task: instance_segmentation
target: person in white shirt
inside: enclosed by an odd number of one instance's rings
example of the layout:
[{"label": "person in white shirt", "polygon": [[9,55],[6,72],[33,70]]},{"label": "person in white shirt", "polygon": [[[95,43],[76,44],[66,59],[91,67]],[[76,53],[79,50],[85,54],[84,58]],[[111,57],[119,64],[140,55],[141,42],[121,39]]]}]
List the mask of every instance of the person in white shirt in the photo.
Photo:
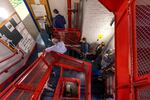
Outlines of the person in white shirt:
[{"label": "person in white shirt", "polygon": [[54,45],[45,49],[46,52],[48,52],[52,51],[57,52],[63,54],[67,51],[67,47],[66,49],[64,42],[60,40],[53,38],[52,41]]},{"label": "person in white shirt", "polygon": [[[65,46],[64,42],[55,38],[53,38],[52,41],[54,45],[45,49],[45,52],[49,52],[52,51],[57,52],[63,54],[66,52],[67,52],[67,48]],[[47,82],[49,81],[47,81],[44,87],[44,89],[49,90],[54,92],[54,89],[52,87],[54,86],[51,84]],[[54,71],[52,71],[52,74],[55,79],[56,76],[56,72]],[[50,81],[50,78],[49,79]]]}]

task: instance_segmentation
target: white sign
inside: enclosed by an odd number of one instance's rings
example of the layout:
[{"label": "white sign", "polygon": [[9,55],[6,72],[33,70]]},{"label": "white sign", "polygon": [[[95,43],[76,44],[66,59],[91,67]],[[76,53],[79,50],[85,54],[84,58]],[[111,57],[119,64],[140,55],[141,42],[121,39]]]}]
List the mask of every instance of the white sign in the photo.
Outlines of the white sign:
[{"label": "white sign", "polygon": [[21,21],[20,20],[19,17],[15,14],[16,15],[12,15],[14,16],[12,17],[17,24]]},{"label": "white sign", "polygon": [[36,17],[46,16],[47,14],[46,15],[46,10],[44,5],[37,5],[33,4],[31,5],[34,13]]},{"label": "white sign", "polygon": [[40,28],[45,30],[45,23],[44,22],[46,21],[42,20],[38,20],[38,22],[40,26]]},{"label": "white sign", "polygon": [[11,32],[15,29],[13,25],[9,22],[6,24],[5,25],[10,32]]},{"label": "white sign", "polygon": [[21,32],[21,34],[23,37],[23,39],[19,42],[19,46],[24,52],[28,53],[30,50],[31,52],[31,50],[33,47],[32,48],[34,41],[33,39],[25,27]]},{"label": "white sign", "polygon": [[26,38],[29,33],[28,32],[25,28],[21,33],[21,35],[24,37],[22,38]]},{"label": "white sign", "polygon": [[20,33],[25,27],[23,23],[22,22],[20,23],[16,26],[16,30]]}]

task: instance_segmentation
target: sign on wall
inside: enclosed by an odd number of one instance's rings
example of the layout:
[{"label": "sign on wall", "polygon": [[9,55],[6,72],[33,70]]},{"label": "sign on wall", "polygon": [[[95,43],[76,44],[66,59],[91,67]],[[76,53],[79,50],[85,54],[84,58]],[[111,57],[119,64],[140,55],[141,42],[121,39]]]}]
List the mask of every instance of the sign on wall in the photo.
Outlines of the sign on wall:
[{"label": "sign on wall", "polygon": [[24,52],[28,53],[32,50],[35,43],[34,39],[32,37],[29,33],[28,31],[19,17],[15,12],[8,20],[0,29],[0,34],[2,38],[1,38],[7,45],[7,43],[13,45],[13,47],[17,49],[18,47],[22,49]]},{"label": "sign on wall", "polygon": [[44,5],[40,5],[32,4],[31,6],[36,17],[46,16],[47,15],[46,10]]}]

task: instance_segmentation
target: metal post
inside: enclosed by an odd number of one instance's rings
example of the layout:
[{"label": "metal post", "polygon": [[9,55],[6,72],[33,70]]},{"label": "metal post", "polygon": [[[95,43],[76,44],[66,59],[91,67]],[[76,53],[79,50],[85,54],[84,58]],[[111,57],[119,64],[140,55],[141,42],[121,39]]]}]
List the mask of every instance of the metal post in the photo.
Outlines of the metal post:
[{"label": "metal post", "polygon": [[71,7],[71,0],[67,0],[68,12],[68,28],[72,28],[72,20]]}]

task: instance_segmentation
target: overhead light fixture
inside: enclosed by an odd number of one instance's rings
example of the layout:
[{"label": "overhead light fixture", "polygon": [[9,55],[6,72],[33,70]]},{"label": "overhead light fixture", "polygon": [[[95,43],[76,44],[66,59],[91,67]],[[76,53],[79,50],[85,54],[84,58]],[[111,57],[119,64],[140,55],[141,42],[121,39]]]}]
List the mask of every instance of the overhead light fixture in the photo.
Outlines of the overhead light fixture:
[{"label": "overhead light fixture", "polygon": [[7,19],[9,16],[8,17],[8,13],[4,8],[0,8],[0,18],[3,19]]}]

